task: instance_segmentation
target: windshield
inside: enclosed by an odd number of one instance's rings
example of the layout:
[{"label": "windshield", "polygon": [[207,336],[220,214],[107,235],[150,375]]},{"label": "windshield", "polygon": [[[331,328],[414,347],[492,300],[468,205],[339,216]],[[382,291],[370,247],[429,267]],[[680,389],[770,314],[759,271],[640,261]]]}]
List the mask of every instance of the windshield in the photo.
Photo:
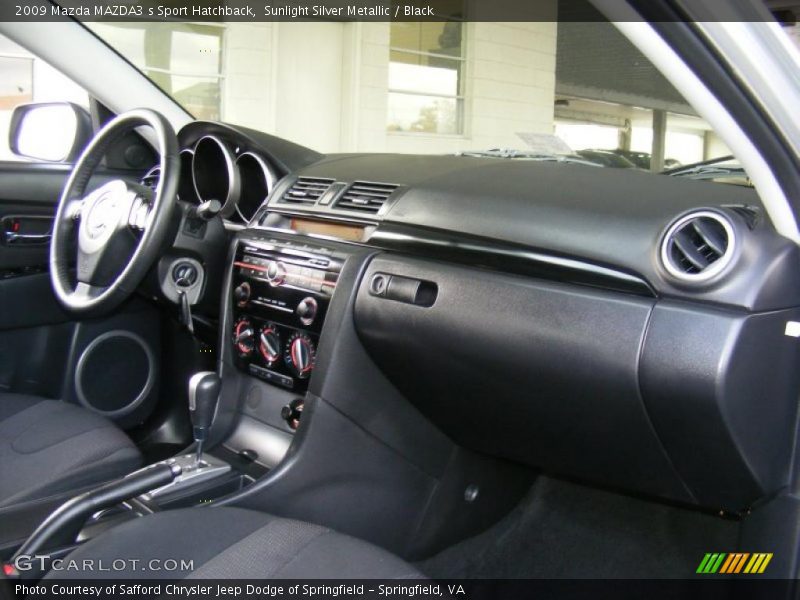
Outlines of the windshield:
[{"label": "windshield", "polygon": [[198,119],[219,120],[265,131],[325,153],[350,152],[384,152],[479,155],[489,152],[508,160],[546,155],[566,156],[565,164],[582,162],[612,168],[659,172],[732,154],[725,144],[669,83],[611,24],[600,22],[543,22],[527,23],[469,22],[462,3],[453,0],[450,22],[239,22],[199,24],[183,23],[89,23],[85,24]]}]

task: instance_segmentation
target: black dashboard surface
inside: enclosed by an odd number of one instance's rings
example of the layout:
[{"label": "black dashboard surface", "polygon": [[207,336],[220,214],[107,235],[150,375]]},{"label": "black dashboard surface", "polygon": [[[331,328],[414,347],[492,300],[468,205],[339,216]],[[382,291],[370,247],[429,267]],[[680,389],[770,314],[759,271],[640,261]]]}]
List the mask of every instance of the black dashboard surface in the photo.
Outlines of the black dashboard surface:
[{"label": "black dashboard surface", "polygon": [[[334,296],[349,305],[341,318],[326,321],[319,340],[320,369],[315,368],[308,392],[330,403],[406,455],[414,455],[412,440],[394,439],[396,425],[412,406],[460,447],[558,473],[681,501],[738,511],[785,485],[800,376],[791,367],[799,355],[795,341],[782,333],[786,321],[797,320],[800,292],[797,246],[775,232],[754,189],[634,171],[534,161],[468,157],[374,154],[321,156],[276,138],[221,125],[195,124],[180,134],[183,144],[211,135],[225,140],[234,155],[256,151],[281,177],[247,226],[235,234],[235,241],[274,236],[282,243],[345,245],[360,255],[357,280]],[[664,268],[660,247],[672,223],[694,211],[712,212],[728,224],[730,260],[708,279],[682,279]],[[297,219],[362,227],[362,239],[328,238],[296,230]],[[429,303],[391,298],[391,285],[404,283],[437,289]],[[390,277],[386,296],[373,288],[374,277]],[[363,205],[338,204],[352,188]],[[390,407],[385,386],[408,402]],[[353,370],[343,358],[365,352],[364,360]],[[374,211],[365,196],[388,190]],[[335,360],[325,354],[333,335],[340,347]],[[222,342],[229,346],[230,323],[223,320]],[[520,269],[524,262],[549,268]]]},{"label": "black dashboard surface", "polygon": [[[259,213],[305,216],[322,221],[360,223],[370,227],[367,245],[446,259],[456,255],[448,250],[459,249],[463,262],[502,271],[516,259],[533,263],[549,263],[558,271],[593,271],[589,275],[553,277],[559,280],[737,308],[751,312],[781,309],[800,304],[800,275],[795,267],[800,256],[799,247],[778,234],[770,224],[757,193],[752,188],[679,178],[633,170],[600,168],[554,162],[442,155],[364,154],[333,154],[325,156],[276,136],[226,124],[197,121],[188,125],[178,134],[183,147],[189,147],[204,136],[212,135],[226,141],[238,153],[255,152],[273,167],[278,179]],[[738,232],[736,257],[727,272],[701,285],[689,285],[668,275],[658,257],[659,247],[667,227],[686,212],[707,208],[723,211]],[[281,198],[299,177],[325,178],[346,187],[358,181],[398,185],[397,191],[380,215],[341,214],[334,206],[287,205]],[[548,269],[515,270],[549,279]]]},{"label": "black dashboard surface", "polygon": [[[644,278],[659,295],[679,297],[754,310],[780,309],[800,303],[800,281],[796,274],[798,247],[776,233],[769,223],[757,194],[750,188],[684,179],[630,170],[598,168],[548,162],[455,156],[433,156],[374,154],[330,156],[298,171],[297,175],[330,178],[341,182],[368,181],[398,184],[406,187],[382,217],[377,233],[394,225],[450,232],[485,240],[515,244],[528,249],[581,260]],[[741,228],[741,252],[729,274],[704,286],[687,287],[667,277],[656,258],[660,240],[669,223],[689,210],[712,207],[722,208]],[[274,194],[269,208],[278,208]]]}]

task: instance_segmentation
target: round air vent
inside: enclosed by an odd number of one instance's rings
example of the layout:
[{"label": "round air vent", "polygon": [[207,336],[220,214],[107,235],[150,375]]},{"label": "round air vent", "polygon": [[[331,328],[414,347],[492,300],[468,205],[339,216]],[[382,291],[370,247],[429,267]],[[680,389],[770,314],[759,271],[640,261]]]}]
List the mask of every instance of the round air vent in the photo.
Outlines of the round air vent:
[{"label": "round air vent", "polygon": [[664,267],[671,276],[686,282],[703,282],[719,274],[729,265],[734,253],[736,241],[733,224],[724,214],[713,211],[706,210],[690,213],[680,218],[669,227],[663,239],[661,247],[661,260]]}]

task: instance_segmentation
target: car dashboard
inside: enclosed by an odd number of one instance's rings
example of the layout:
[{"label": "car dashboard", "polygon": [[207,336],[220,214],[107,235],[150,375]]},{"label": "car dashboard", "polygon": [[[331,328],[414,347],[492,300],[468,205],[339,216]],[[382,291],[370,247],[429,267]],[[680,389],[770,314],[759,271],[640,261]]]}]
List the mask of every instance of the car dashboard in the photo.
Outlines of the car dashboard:
[{"label": "car dashboard", "polygon": [[[796,340],[786,332],[800,317],[800,279],[797,247],[774,231],[754,190],[633,171],[489,158],[379,154],[320,155],[280,139],[219,124],[195,122],[180,133],[192,186],[179,194],[183,200],[221,199],[231,236],[220,310],[220,367],[229,403],[220,416],[232,433],[224,442],[234,452],[258,446],[273,467],[292,442],[304,398],[314,396],[359,424],[410,463],[432,474],[441,469],[442,439],[477,453],[527,465],[547,472],[701,507],[740,511],[787,484],[798,385]],[[409,441],[407,431],[431,433]]]}]

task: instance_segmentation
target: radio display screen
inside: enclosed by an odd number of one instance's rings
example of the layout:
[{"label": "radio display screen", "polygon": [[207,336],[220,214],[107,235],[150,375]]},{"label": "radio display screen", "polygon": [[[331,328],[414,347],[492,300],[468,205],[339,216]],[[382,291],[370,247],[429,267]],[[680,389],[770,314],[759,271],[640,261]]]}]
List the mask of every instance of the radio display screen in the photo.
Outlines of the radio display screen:
[{"label": "radio display screen", "polygon": [[322,235],[347,241],[360,242],[364,240],[365,228],[360,226],[324,222],[306,219],[293,218],[291,221],[291,228],[295,231],[302,234],[311,234]]}]

